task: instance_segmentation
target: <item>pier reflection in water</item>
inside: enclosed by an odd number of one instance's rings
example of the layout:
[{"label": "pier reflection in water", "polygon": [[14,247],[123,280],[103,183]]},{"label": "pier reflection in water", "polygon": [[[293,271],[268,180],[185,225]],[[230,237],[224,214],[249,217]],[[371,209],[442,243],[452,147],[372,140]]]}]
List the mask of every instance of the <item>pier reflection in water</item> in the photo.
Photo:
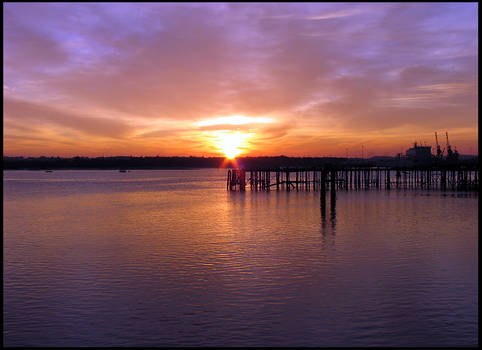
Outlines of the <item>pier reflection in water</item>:
[{"label": "pier reflection in water", "polygon": [[324,201],[320,199],[321,203],[320,205],[321,223],[321,232],[324,236],[328,234],[336,235],[336,197],[332,197],[332,200],[330,200],[330,204],[329,221],[331,228],[331,229],[328,233],[327,229],[326,206],[326,198]]}]

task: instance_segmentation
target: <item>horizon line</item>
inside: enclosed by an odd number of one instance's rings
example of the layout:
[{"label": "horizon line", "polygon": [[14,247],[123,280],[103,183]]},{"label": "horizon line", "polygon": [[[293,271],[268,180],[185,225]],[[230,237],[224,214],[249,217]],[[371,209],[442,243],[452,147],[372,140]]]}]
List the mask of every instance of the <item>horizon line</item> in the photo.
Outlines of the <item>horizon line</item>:
[{"label": "horizon line", "polygon": [[[230,159],[225,156],[196,156],[188,155],[190,156],[180,155],[167,156],[159,155],[133,155],[97,156],[86,156],[82,155],[68,156],[55,156],[51,155],[31,156],[17,155],[13,156],[9,155],[3,155],[3,157],[14,158],[77,158],[75,157],[84,158],[115,158],[124,157],[139,158],[144,157],[157,158],[211,158]],[[395,158],[399,155],[390,156],[386,155],[373,155],[369,157],[357,157],[335,156],[326,155],[316,156],[297,156],[277,155],[273,156],[267,155],[260,156],[238,156],[234,159],[241,158],[277,158],[281,157],[290,158],[331,158],[354,159],[368,159],[378,157],[384,157]],[[469,154],[465,153],[463,154],[459,154],[459,156],[474,156],[478,157],[478,153],[476,154]]]}]

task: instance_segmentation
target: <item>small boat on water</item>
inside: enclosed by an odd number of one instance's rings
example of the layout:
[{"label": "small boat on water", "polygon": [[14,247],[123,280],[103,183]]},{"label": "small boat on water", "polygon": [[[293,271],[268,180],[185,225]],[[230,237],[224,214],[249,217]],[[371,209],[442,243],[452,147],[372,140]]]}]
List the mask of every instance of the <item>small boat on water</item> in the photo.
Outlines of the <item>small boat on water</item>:
[{"label": "small boat on water", "polygon": [[54,172],[51,170],[47,170],[44,172],[49,173]]},{"label": "small boat on water", "polygon": [[127,171],[124,169],[119,169],[119,172],[123,172],[123,173]]}]

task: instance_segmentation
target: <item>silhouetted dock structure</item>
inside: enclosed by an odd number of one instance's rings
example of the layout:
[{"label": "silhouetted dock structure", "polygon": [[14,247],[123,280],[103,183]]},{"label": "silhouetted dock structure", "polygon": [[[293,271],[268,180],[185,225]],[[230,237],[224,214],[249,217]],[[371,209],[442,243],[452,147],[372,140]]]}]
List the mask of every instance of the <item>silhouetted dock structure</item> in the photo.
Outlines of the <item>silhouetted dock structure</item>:
[{"label": "silhouetted dock structure", "polygon": [[436,168],[369,167],[330,168],[286,168],[264,169],[229,169],[227,173],[227,190],[234,191],[245,191],[248,186],[251,191],[269,191],[273,190],[300,191],[319,191],[323,194],[328,190],[334,194],[335,190],[392,189],[411,189],[465,191],[478,191],[479,172],[477,168],[444,167]]}]

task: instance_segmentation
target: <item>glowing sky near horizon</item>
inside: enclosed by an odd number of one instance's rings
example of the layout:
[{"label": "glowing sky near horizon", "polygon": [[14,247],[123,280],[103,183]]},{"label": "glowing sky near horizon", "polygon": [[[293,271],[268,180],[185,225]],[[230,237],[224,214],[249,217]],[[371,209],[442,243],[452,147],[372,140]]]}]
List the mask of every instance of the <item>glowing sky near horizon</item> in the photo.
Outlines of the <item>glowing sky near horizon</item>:
[{"label": "glowing sky near horizon", "polygon": [[245,156],[361,156],[392,155],[404,151],[415,141],[435,145],[435,130],[444,146],[446,130],[452,143],[463,154],[476,154],[478,141],[478,3],[110,3],[4,3],[4,156],[100,156],[105,155],[220,156],[224,146]]}]

